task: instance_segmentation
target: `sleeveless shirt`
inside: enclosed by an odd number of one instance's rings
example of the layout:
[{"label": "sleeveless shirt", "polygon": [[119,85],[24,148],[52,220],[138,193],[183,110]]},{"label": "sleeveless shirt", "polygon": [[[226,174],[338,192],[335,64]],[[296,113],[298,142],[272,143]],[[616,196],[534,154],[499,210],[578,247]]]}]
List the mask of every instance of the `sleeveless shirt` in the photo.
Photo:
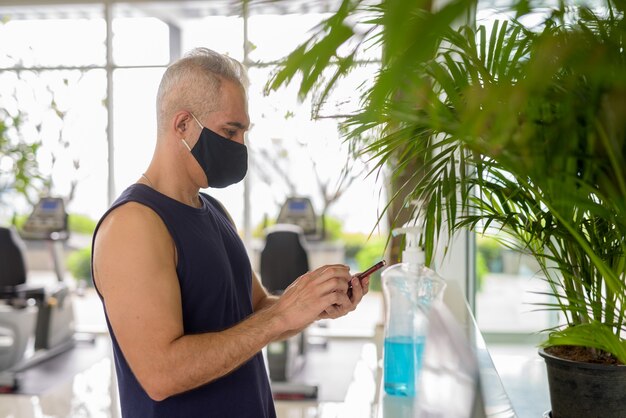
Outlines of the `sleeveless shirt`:
[{"label": "sleeveless shirt", "polygon": [[[100,224],[112,210],[128,202],[135,202],[145,205],[158,214],[167,228],[176,247],[178,262],[176,267],[182,302],[184,333],[189,334],[220,331],[235,325],[253,313],[252,298],[252,279],[250,262],[244,246],[235,229],[218,201],[206,194],[200,193],[202,208],[195,208],[181,203],[143,184],[134,184],[126,189],[99,221],[93,236],[93,245]],[[112,342],[119,389],[122,415],[126,418],[175,417],[193,418],[198,417],[275,418],[276,414],[264,361],[260,352],[233,372],[200,387],[159,401],[152,400],[143,389],[132,372],[119,346],[105,309],[105,315]],[[106,302],[98,291],[102,304],[106,309]]]}]

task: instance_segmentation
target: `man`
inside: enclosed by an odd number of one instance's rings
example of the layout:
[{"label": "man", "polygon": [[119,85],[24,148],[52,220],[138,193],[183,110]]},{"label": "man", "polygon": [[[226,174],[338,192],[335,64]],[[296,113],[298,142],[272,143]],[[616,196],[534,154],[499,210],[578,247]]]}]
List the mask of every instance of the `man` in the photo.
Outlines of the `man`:
[{"label": "man", "polygon": [[354,309],[368,289],[368,279],[359,282],[344,265],[323,266],[296,279],[280,298],[269,296],[252,270],[243,245],[228,215],[218,201],[198,190],[208,187],[224,187],[239,181],[246,175],[248,158],[243,135],[250,125],[247,108],[245,71],[239,62],[206,49],[197,49],[169,67],[162,78],[157,97],[157,141],[152,161],[140,180],[123,193],[100,221],[93,240],[93,278],[103,304],[113,344],[122,410],[124,417],[274,417],[275,413],[266,371],[260,351],[269,342],[296,334],[318,318],[337,318]]}]

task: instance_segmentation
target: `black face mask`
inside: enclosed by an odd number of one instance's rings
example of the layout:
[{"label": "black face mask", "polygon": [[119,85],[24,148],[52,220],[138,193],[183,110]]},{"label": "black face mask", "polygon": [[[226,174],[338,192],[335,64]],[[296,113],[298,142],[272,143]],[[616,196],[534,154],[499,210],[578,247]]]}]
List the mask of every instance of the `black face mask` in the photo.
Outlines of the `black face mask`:
[{"label": "black face mask", "polygon": [[192,113],[192,115],[202,130],[197,142],[191,150],[185,140],[182,141],[190,151],[203,170],[207,178],[209,187],[218,188],[223,188],[241,181],[245,176],[247,172],[247,162],[248,158],[246,146],[237,142],[228,139],[201,125]]}]

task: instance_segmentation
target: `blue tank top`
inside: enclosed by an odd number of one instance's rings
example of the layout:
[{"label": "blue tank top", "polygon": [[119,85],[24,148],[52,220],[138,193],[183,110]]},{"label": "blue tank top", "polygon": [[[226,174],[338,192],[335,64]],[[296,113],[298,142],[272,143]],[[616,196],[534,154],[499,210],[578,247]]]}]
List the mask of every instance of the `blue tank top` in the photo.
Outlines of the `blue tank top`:
[{"label": "blue tank top", "polygon": [[[184,329],[186,334],[220,331],[235,325],[253,313],[252,300],[252,280],[250,263],[243,243],[217,200],[205,194],[200,194],[202,208],[196,208],[186,205],[141,184],[134,184],[125,190],[100,220],[94,234],[94,240],[101,222],[112,210],[128,202],[137,202],[150,208],[160,216],[172,237],[177,250],[178,262],[176,269],[181,291]],[[120,348],[107,316],[106,320],[112,340],[120,397],[122,415],[126,418],[175,417],[193,418],[198,417],[275,418],[276,414],[263,358],[260,352],[233,372],[212,382],[187,392],[176,395],[159,402],[152,400],[142,388],[132,372]],[[105,302],[98,291],[104,307]]]}]

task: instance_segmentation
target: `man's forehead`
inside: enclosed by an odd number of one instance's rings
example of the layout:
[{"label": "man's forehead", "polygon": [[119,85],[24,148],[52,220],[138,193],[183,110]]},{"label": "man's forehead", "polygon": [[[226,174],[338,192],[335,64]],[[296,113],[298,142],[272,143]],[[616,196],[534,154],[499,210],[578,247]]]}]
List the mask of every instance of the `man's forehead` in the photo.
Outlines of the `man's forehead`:
[{"label": "man's forehead", "polygon": [[250,126],[250,121],[248,111],[247,95],[240,83],[229,80],[223,80],[220,90],[220,95],[213,108],[208,112],[207,116],[212,123],[223,126],[227,126],[238,129],[244,130],[248,130]]}]

